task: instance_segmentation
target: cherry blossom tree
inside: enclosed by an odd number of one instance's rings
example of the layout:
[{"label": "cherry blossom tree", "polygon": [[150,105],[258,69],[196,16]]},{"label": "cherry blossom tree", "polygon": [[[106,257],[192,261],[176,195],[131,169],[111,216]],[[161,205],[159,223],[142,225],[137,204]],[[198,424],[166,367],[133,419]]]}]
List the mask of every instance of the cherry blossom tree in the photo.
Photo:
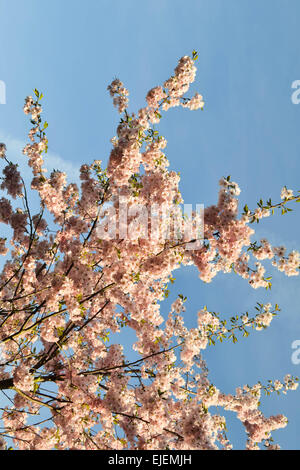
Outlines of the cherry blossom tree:
[{"label": "cherry blossom tree", "polygon": [[[245,206],[241,215],[238,210],[239,186],[228,177],[221,179],[217,204],[204,208],[204,219],[196,211],[188,216],[179,209],[183,202],[179,189],[179,174],[168,170],[169,163],[164,151],[167,142],[155,128],[166,111],[176,106],[197,110],[204,107],[203,97],[197,93],[191,98],[184,97],[195,78],[197,54],[194,50],[192,55],[181,58],[172,76],[163,85],[151,89],[146,96],[147,105],[135,114],[127,113],[128,91],[120,80],[115,79],[108,89],[121,116],[106,171],[99,160],[80,168],[81,189],[75,183],[67,184],[65,173],[55,170],[47,178],[43,162],[47,157],[47,124],[42,118],[41,94],[36,90],[34,96],[26,97],[24,110],[32,125],[24,152],[33,175],[31,187],[39,197],[40,211],[34,214],[17,164],[10,162],[5,144],[0,144],[0,155],[4,165],[1,189],[5,194],[0,200],[0,221],[12,230],[11,241],[0,237],[0,254],[6,257],[0,279],[0,390],[10,398],[9,405],[2,408],[1,447],[23,449],[132,449],[139,450],[230,449],[225,418],[210,408],[233,411],[244,426],[247,437],[246,449],[256,449],[264,445],[270,449],[279,448],[272,441],[271,432],[287,425],[287,419],[281,415],[265,417],[260,409],[260,394],[297,389],[297,378],[288,375],[281,380],[250,386],[241,384],[234,395],[225,394],[212,383],[201,352],[218,341],[237,341],[238,336],[247,336],[251,330],[265,330],[279,310],[278,305],[258,304],[254,314],[239,314],[228,321],[200,306],[196,314],[197,328],[187,329],[184,316],[186,298],[180,294],[168,314],[162,310],[174,270],[184,265],[196,265],[201,282],[209,283],[219,272],[238,273],[253,289],[270,288],[271,280],[265,273],[264,259],[288,276],[299,275],[300,254],[296,251],[287,254],[285,247],[274,247],[266,240],[254,241],[254,224],[279,209],[283,212],[290,210],[289,203],[300,200],[300,194],[283,187],[279,203],[260,201],[254,211]],[[130,329],[135,333],[136,341],[132,346],[137,358],[131,362],[126,356],[128,347],[121,342],[109,340],[109,333],[116,335]],[[22,208],[14,207],[19,200]]]}]

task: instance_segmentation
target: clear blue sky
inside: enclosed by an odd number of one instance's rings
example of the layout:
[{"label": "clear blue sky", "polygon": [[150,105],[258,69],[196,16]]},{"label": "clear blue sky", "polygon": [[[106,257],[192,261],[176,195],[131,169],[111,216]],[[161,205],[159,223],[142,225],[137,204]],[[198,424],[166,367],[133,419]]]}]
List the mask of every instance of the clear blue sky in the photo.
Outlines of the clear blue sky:
[{"label": "clear blue sky", "polygon": [[[105,87],[117,75],[130,90],[130,111],[143,106],[146,92],[169,77],[179,58],[195,49],[199,52],[198,73],[193,89],[203,93],[206,104],[204,113],[174,109],[165,114],[159,129],[168,141],[167,153],[172,167],[182,175],[181,188],[186,203],[203,203],[207,206],[216,202],[219,177],[230,175],[241,187],[241,208],[246,203],[252,208],[260,198],[278,200],[282,186],[299,190],[300,107],[291,103],[291,83],[300,78],[300,55],[299,32],[300,2],[296,0],[154,0],[150,2],[110,0],[53,0],[46,2],[31,0],[0,0],[0,77],[7,85],[7,105],[0,105],[0,141],[6,140],[9,158],[20,162],[25,159],[21,152],[28,128],[28,122],[22,112],[23,99],[36,87],[45,93],[44,106],[45,116],[49,124],[48,134],[50,145],[49,168],[64,168],[75,177],[79,165],[101,158],[106,164],[118,118]],[[180,292],[188,297],[186,317],[189,325],[193,325],[196,312],[205,305],[211,310],[222,312],[225,318],[236,312],[253,311],[256,301],[278,303],[282,309],[281,314],[266,331],[254,333],[236,345],[224,344],[208,350],[205,354],[214,384],[231,394],[237,386],[283,377],[286,373],[300,374],[300,367],[291,363],[291,342],[300,337],[299,277],[287,278],[282,273],[274,273],[269,264],[269,273],[274,274],[272,292],[251,289],[245,281],[232,275],[220,275],[208,286],[199,281],[195,268],[175,272],[176,281],[170,301]],[[300,449],[300,390],[282,396],[263,399],[262,409],[268,414],[286,413],[290,421],[287,428],[272,435],[284,448]],[[267,219],[257,227],[257,238],[266,237],[275,245],[285,244],[290,249],[300,249],[299,230],[299,209],[292,213]],[[240,437],[241,425],[230,418],[233,426],[229,436],[237,447],[243,447],[245,439]]]}]

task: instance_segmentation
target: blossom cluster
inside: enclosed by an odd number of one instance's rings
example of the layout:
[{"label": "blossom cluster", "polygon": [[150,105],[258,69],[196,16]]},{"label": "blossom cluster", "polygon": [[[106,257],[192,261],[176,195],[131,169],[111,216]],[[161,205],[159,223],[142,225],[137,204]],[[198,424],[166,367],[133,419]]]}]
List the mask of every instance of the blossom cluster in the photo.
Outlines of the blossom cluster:
[{"label": "blossom cluster", "polygon": [[[196,68],[194,55],[181,58],[172,76],[161,86],[153,87],[146,96],[147,105],[134,114],[127,113],[128,92],[120,80],[115,79],[108,88],[114,104],[122,115],[112,145],[107,168],[98,160],[80,167],[80,189],[75,183],[67,184],[66,173],[55,170],[47,177],[44,165],[48,144],[46,133],[47,124],[42,122],[41,94],[35,89],[35,98],[30,96],[25,100],[24,113],[31,116],[32,128],[24,152],[33,175],[31,188],[36,191],[40,201],[40,213],[32,214],[16,164],[7,163],[1,188],[11,198],[22,198],[23,208],[14,209],[8,197],[0,197],[0,221],[12,229],[10,258],[6,260],[0,278],[0,390],[14,390],[13,402],[3,412],[2,419],[5,431],[0,433],[0,448],[4,446],[1,435],[10,436],[18,449],[167,449],[175,450],[232,448],[226,434],[226,420],[214,407],[232,411],[243,424],[247,437],[247,449],[255,449],[264,444],[272,449],[271,432],[286,425],[287,419],[281,415],[265,417],[260,409],[260,395],[264,388],[261,384],[239,388],[234,395],[222,393],[211,382],[203,353],[216,339],[234,339],[237,330],[246,335],[249,325],[261,331],[269,326],[275,312],[270,305],[260,306],[258,314],[252,319],[246,314],[229,326],[214,313],[204,308],[198,309],[196,328],[188,329],[185,324],[185,298],[181,295],[173,303],[167,319],[163,314],[160,303],[169,295],[169,282],[174,283],[173,272],[183,265],[196,265],[201,281],[210,282],[220,272],[235,272],[256,288],[270,286],[262,261],[269,260],[288,276],[298,274],[299,253],[295,251],[286,256],[284,247],[274,247],[264,238],[259,245],[250,241],[255,232],[250,223],[270,214],[268,209],[259,208],[256,212],[239,215],[238,206],[239,186],[228,177],[221,179],[217,203],[204,209],[203,244],[179,237],[176,242],[163,236],[166,225],[165,217],[157,217],[158,237],[145,237],[135,209],[137,203],[149,210],[155,205],[167,208],[175,221],[184,219],[184,214],[178,215],[173,207],[183,202],[179,188],[180,174],[168,170],[169,162],[164,152],[167,142],[153,127],[162,117],[161,112],[180,105],[191,110],[204,107],[203,97],[197,93],[190,99],[183,96],[195,80]],[[124,330],[134,337],[132,348],[138,358],[129,362],[123,345],[110,341],[110,335],[122,334]],[[277,392],[297,389],[297,381],[288,375],[283,382],[276,381],[264,390]],[[128,219],[136,236],[129,238],[123,228],[121,203],[132,209]],[[106,236],[108,217],[116,226],[115,237]],[[6,239],[0,237],[0,255],[7,255]],[[0,156],[6,160],[6,146],[0,143]],[[43,425],[35,417],[47,412]],[[292,193],[284,191],[281,196],[288,200]]]}]

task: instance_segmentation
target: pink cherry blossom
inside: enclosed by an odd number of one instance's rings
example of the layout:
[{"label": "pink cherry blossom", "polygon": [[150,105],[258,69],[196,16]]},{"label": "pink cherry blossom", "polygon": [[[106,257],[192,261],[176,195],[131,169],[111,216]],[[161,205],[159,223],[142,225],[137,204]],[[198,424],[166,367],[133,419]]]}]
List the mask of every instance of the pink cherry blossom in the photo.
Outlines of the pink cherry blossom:
[{"label": "pink cherry blossom", "polygon": [[[6,163],[0,188],[5,194],[0,200],[0,219],[11,231],[11,240],[0,237],[0,255],[7,256],[0,277],[0,390],[10,390],[13,398],[2,411],[3,430],[0,434],[0,449],[6,448],[5,439],[10,436],[15,448],[22,450],[70,449],[199,450],[231,449],[232,445],[225,432],[227,420],[218,412],[231,410],[243,425],[247,438],[246,449],[259,449],[263,444],[269,449],[280,448],[271,441],[271,433],[288,425],[284,415],[265,416],[260,409],[261,392],[286,392],[297,388],[297,380],[289,374],[268,384],[243,385],[228,395],[218,389],[209,379],[209,370],[203,357],[204,351],[218,340],[236,339],[237,329],[247,336],[249,330],[266,330],[279,308],[260,304],[254,317],[244,313],[230,324],[201,304],[195,315],[195,327],[190,329],[185,324],[187,300],[182,293],[172,303],[170,311],[166,316],[161,303],[169,294],[168,284],[174,282],[173,272],[183,266],[196,265],[201,281],[209,283],[221,272],[238,274],[254,289],[269,287],[268,262],[288,276],[299,275],[300,253],[294,250],[287,254],[284,246],[274,247],[266,238],[254,243],[254,222],[270,216],[272,208],[261,203],[253,212],[247,209],[240,216],[238,201],[241,189],[230,177],[222,178],[215,204],[204,209],[203,239],[187,239],[181,229],[187,220],[193,226],[198,216],[194,213],[188,217],[176,209],[183,201],[179,188],[180,176],[175,170],[169,171],[169,162],[165,152],[167,141],[153,125],[159,123],[166,111],[178,105],[192,110],[204,107],[204,98],[197,92],[192,98],[184,97],[196,77],[195,55],[181,57],[172,76],[148,92],[145,106],[130,115],[128,111],[128,91],[118,78],[107,87],[114,104],[122,116],[114,137],[107,167],[103,169],[101,160],[82,164],[80,171],[80,188],[74,183],[67,184],[67,175],[57,169],[45,177],[48,142],[42,117],[41,96],[37,90],[25,100],[24,113],[30,116],[29,142],[23,152],[32,171],[31,187],[40,203],[40,210],[32,212],[25,187],[17,166],[7,160],[5,144],[0,143],[0,156]],[[284,187],[278,207],[298,197]],[[129,360],[123,332],[132,340]],[[22,201],[22,208],[16,206],[15,201]]]}]

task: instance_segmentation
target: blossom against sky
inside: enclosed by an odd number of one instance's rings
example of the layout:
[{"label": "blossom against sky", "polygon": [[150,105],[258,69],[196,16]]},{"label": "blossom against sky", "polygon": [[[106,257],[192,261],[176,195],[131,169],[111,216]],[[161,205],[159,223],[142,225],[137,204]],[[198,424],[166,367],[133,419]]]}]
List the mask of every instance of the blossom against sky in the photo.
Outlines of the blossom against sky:
[{"label": "blossom against sky", "polygon": [[[35,0],[1,0],[0,5],[1,17],[5,18],[1,30],[0,49],[1,53],[0,78],[6,85],[6,105],[0,105],[0,140],[7,142],[9,158],[19,163],[24,157],[21,152],[28,125],[22,111],[24,99],[36,87],[44,92],[44,112],[49,125],[48,134],[50,155],[56,155],[55,169],[62,160],[66,166],[77,168],[83,163],[98,159],[107,163],[111,147],[110,141],[119,118],[106,89],[114,77],[119,77],[130,91],[130,111],[144,106],[146,92],[169,77],[177,60],[195,49],[199,52],[198,73],[193,89],[202,92],[205,102],[204,112],[191,113],[181,109],[172,109],[158,127],[168,142],[166,153],[173,169],[181,173],[181,190],[186,203],[210,205],[216,202],[219,178],[230,175],[241,187],[240,206],[254,207],[260,198],[279,200],[282,187],[299,189],[299,129],[300,107],[291,102],[292,82],[300,77],[298,20],[300,8],[298,0],[289,0],[288,4],[279,0],[221,0],[189,1],[187,5],[177,0],[156,0],[150,4],[132,0],[128,3],[91,0],[87,3],[75,0],[71,3],[54,0],[43,5]],[[272,291],[252,290],[244,280],[232,275],[218,275],[211,284],[202,284],[194,267],[176,271],[176,281],[170,295],[171,303],[179,291],[187,296],[186,315],[193,323],[196,312],[205,305],[226,315],[253,309],[257,301],[278,303],[283,311],[266,332],[259,332],[236,344],[219,345],[207,351],[205,357],[216,385],[230,393],[239,385],[283,377],[288,373],[300,375],[299,367],[291,362],[291,343],[300,337],[299,314],[299,277],[287,278],[273,270],[270,262],[270,272],[273,276]],[[299,410],[299,390],[286,396],[266,398],[263,403],[265,413],[283,413],[289,417],[289,426],[273,434],[284,448],[299,448],[300,408]],[[294,212],[266,219],[256,227],[260,238],[268,238],[274,246],[285,244],[289,250],[299,249],[299,214],[296,207]],[[238,424],[231,439],[240,446]],[[21,142],[9,148],[9,142]]]}]

